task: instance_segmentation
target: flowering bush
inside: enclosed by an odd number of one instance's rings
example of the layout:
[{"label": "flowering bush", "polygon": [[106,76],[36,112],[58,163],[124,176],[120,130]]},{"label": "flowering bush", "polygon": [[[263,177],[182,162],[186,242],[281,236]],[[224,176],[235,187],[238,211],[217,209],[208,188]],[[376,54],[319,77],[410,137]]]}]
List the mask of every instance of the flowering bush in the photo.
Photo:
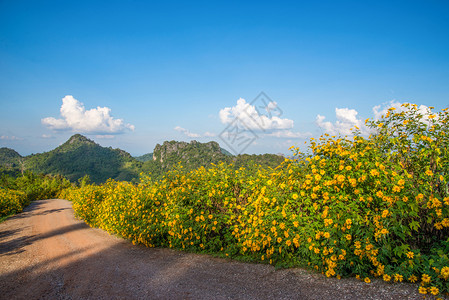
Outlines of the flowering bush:
[{"label": "flowering bush", "polygon": [[423,114],[413,105],[404,105],[398,113],[392,109],[380,120],[367,120],[366,124],[372,129],[372,135],[365,139],[356,127],[352,139],[323,136],[318,140],[312,139],[309,154],[301,154],[298,148],[292,148],[296,159],[288,159],[277,169],[265,169],[256,165],[234,170],[231,165],[221,164],[184,173],[181,166],[158,181],[143,176],[139,185],[122,182],[109,181],[101,186],[90,185],[65,190],[61,196],[72,200],[76,213],[88,223],[147,246],[170,247],[266,262],[284,267],[308,265],[329,277],[354,276],[368,283],[375,277],[394,282],[421,282],[419,292],[437,295],[449,292],[449,228],[448,165],[447,110],[434,114],[430,110]]},{"label": "flowering bush", "polygon": [[9,189],[1,188],[0,191],[0,218],[2,218],[14,214],[21,212],[25,206],[29,204],[29,202],[26,197],[26,195],[22,192]]}]

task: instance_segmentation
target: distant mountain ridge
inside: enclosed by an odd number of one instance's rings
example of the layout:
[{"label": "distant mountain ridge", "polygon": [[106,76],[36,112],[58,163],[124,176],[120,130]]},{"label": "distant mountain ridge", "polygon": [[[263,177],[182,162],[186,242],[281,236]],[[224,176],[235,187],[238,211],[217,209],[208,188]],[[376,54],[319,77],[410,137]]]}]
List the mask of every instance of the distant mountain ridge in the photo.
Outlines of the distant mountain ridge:
[{"label": "distant mountain ridge", "polygon": [[30,170],[36,173],[40,173],[66,176],[70,181],[75,181],[88,174],[92,182],[101,183],[108,179],[132,181],[138,179],[140,172],[151,173],[153,178],[158,178],[179,163],[188,171],[202,166],[207,167],[212,163],[216,164],[220,162],[232,163],[236,167],[244,166],[250,163],[255,163],[274,168],[284,160],[282,156],[272,154],[256,155],[240,155],[234,156],[221,147],[218,143],[213,141],[205,143],[194,141],[189,142],[167,141],[161,145],[157,144],[153,152],[139,157],[133,157],[126,151],[109,147],[103,147],[82,135],[76,133],[64,143],[50,151],[23,157],[13,149],[7,148],[0,148],[0,172],[7,173],[15,172],[17,174],[24,170]]}]

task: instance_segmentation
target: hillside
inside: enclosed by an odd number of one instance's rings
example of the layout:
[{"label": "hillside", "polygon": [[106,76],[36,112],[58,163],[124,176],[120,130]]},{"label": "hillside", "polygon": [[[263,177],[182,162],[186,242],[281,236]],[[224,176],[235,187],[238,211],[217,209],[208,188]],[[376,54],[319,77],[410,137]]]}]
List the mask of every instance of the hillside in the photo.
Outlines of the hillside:
[{"label": "hillside", "polygon": [[281,156],[273,154],[251,155],[246,154],[234,156],[224,149],[216,142],[212,141],[207,143],[201,143],[194,140],[189,143],[173,141],[165,141],[162,145],[157,144],[153,152],[153,159],[144,163],[143,168],[144,172],[150,172],[155,177],[159,177],[179,163],[188,171],[198,168],[202,166],[207,167],[212,163],[217,164],[221,162],[231,163],[237,168],[254,163],[259,164],[265,167],[276,167],[285,159]]},{"label": "hillside", "polygon": [[157,144],[153,152],[153,159],[144,163],[143,168],[144,172],[150,172],[155,177],[159,177],[179,163],[182,165],[185,170],[191,170],[203,166],[207,167],[212,163],[216,163],[227,160],[227,155],[222,153],[222,150],[217,142],[200,143],[194,140],[189,143],[185,142],[169,141],[165,141],[162,145]]},{"label": "hillside", "polygon": [[283,161],[282,156],[272,154],[256,155],[249,155],[245,154],[234,156],[224,149],[216,142],[201,143],[196,141],[187,142],[167,141],[161,145],[157,144],[153,152],[139,157],[133,157],[128,153],[120,149],[114,149],[110,147],[103,147],[82,135],[76,134],[69,138],[65,143],[50,151],[23,157],[13,149],[5,148],[0,148],[0,171],[11,175],[18,174],[23,170],[29,170],[33,172],[54,175],[59,174],[64,176],[73,182],[88,174],[91,181],[97,183],[102,183],[110,178],[121,181],[131,181],[137,179],[141,172],[151,173],[153,178],[159,178],[168,171],[172,169],[179,163],[188,171],[204,166],[209,167],[212,163],[216,164],[220,162],[232,163],[237,168],[255,163],[267,167],[275,167]]},{"label": "hillside", "polygon": [[12,149],[6,147],[2,147],[1,149],[0,147],[0,165],[2,168],[9,169],[18,167],[20,160],[22,157],[19,153]]},{"label": "hillside", "polygon": [[0,171],[7,174],[12,175],[17,175],[24,167],[24,159],[19,153],[12,149],[4,147],[3,147],[1,148],[0,149]]},{"label": "hillside", "polygon": [[110,178],[118,180],[131,180],[139,175],[141,167],[141,163],[136,160],[128,153],[122,150],[103,147],[81,135],[76,134],[63,144],[51,151],[26,157],[26,168],[34,172],[48,174],[60,174],[72,181],[79,179],[85,175],[89,175],[91,181],[98,183],[104,182]]},{"label": "hillside", "polygon": [[144,162],[149,161],[153,159],[153,153],[149,153],[145,154],[141,156],[133,157],[137,160],[141,162]]}]

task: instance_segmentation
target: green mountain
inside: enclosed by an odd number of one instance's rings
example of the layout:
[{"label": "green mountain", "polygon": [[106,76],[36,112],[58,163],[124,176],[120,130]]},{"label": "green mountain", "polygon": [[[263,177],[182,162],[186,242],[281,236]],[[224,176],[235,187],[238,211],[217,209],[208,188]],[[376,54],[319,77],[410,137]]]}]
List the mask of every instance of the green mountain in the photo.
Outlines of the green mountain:
[{"label": "green mountain", "polygon": [[122,150],[103,147],[97,144],[93,141],[79,134],[76,134],[63,144],[51,151],[26,157],[26,168],[34,172],[54,175],[59,174],[64,176],[73,182],[88,174],[92,182],[99,183],[104,182],[110,178],[117,180],[131,180],[138,177],[142,166],[142,164],[134,159],[130,154]]},{"label": "green mountain", "polygon": [[222,153],[222,150],[217,142],[212,141],[207,143],[200,143],[196,141],[187,142],[165,141],[162,145],[158,144],[154,148],[152,160],[145,162],[143,166],[144,172],[149,172],[156,178],[162,175],[180,162],[185,170],[189,171],[203,166],[207,167],[212,163],[217,163],[221,161],[226,161],[228,156]]},{"label": "green mountain", "polygon": [[24,166],[24,159],[19,153],[12,149],[4,147],[3,147],[1,148],[0,149],[0,168],[2,172],[7,173],[11,175],[13,175],[19,172]]},{"label": "green mountain", "polygon": [[231,163],[237,168],[248,165],[253,163],[263,165],[261,166],[275,168],[284,160],[283,156],[273,154],[251,155],[246,154],[234,156],[227,151],[220,147],[218,143],[213,141],[206,143],[200,143],[194,140],[189,143],[173,141],[165,141],[162,145],[157,144],[153,152],[153,159],[145,162],[143,165],[144,172],[149,172],[156,178],[160,176],[172,168],[179,163],[188,171],[198,168],[202,166],[207,167],[212,163],[217,164],[221,162]]},{"label": "green mountain", "polygon": [[149,161],[153,159],[153,153],[148,153],[143,155],[141,156],[135,157],[133,157],[137,160],[141,162],[144,162]]},{"label": "green mountain", "polygon": [[239,155],[235,156],[220,147],[218,143],[213,141],[206,143],[202,143],[195,141],[188,142],[166,141],[162,145],[157,144],[153,152],[139,157],[134,158],[128,153],[120,149],[113,149],[109,147],[103,147],[91,140],[79,134],[71,136],[68,141],[51,151],[23,157],[14,150],[7,148],[0,148],[0,173],[19,174],[27,169],[33,172],[54,175],[63,175],[71,181],[76,181],[84,176],[89,175],[91,181],[97,183],[105,182],[109,178],[121,181],[129,181],[136,180],[141,172],[151,173],[153,178],[157,179],[180,163],[187,172],[202,166],[207,167],[212,163],[217,164],[221,162],[231,163],[237,168],[255,163],[267,167],[276,167],[285,159],[279,155],[270,154],[258,155]]}]

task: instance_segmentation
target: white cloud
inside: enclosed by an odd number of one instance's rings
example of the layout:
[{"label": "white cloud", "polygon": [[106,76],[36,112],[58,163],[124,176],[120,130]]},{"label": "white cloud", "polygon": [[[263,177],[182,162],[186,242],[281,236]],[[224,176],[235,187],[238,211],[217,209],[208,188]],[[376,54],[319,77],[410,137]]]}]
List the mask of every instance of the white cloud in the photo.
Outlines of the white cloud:
[{"label": "white cloud", "polygon": [[101,139],[113,139],[116,137],[113,135],[96,135],[96,138]]},{"label": "white cloud", "polygon": [[[333,135],[341,134],[344,135],[352,135],[351,128],[358,127],[363,135],[368,135],[373,132],[373,129],[366,127],[363,120],[357,117],[358,113],[355,109],[341,108],[335,108],[337,121],[334,123],[326,121],[324,116],[318,114],[316,118],[316,124],[326,133]],[[390,102],[386,102],[380,105],[377,105],[372,108],[374,120],[378,120],[387,113],[390,108],[395,108],[394,112],[397,113],[407,110],[407,108],[402,106],[405,103],[401,103],[395,100],[391,100]],[[421,122],[427,124],[431,123],[428,117],[428,107],[424,105],[421,105],[417,108],[417,112],[423,116]]]},{"label": "white cloud", "polygon": [[216,135],[215,133],[207,131],[203,134],[194,133],[190,132],[190,130],[184,128],[179,126],[177,126],[173,129],[175,130],[182,133],[188,137],[193,138],[210,137],[215,137]]},{"label": "white cloud", "polygon": [[67,95],[62,100],[63,103],[60,110],[62,119],[57,119],[52,117],[48,117],[41,120],[42,124],[53,130],[71,130],[76,132],[87,133],[112,134],[122,133],[126,130],[134,131],[134,125],[124,123],[123,119],[116,119],[111,116],[111,109],[107,107],[98,107],[90,110],[86,110],[83,103],[80,102],[71,95]]},{"label": "white cloud", "polygon": [[191,138],[197,138],[201,137],[201,135],[196,133],[193,133],[186,129],[179,126],[176,126],[174,129],[177,131],[182,133],[187,136]]},{"label": "white cloud", "polygon": [[215,133],[212,133],[208,131],[204,133],[204,137],[215,137]]},{"label": "white cloud", "polygon": [[358,113],[355,109],[341,108],[337,108],[335,109],[337,121],[334,124],[328,121],[324,121],[326,117],[318,114],[316,118],[316,124],[321,128],[322,128],[325,133],[332,135],[342,134],[343,135],[352,135],[351,128],[354,128],[356,126],[364,132],[365,128],[364,122],[361,119],[357,118]]},{"label": "white cloud", "polygon": [[[374,106],[373,108],[374,120],[378,120],[387,113],[389,109],[393,107],[395,108],[394,112],[399,113],[403,111],[406,111],[408,108],[401,106],[406,103],[401,103],[394,100],[389,101],[391,102],[387,102],[380,105]],[[422,105],[421,105],[417,107],[417,113],[421,114],[423,117],[420,121],[426,124],[430,123],[428,116],[429,107]]]},{"label": "white cloud", "polygon": [[8,136],[2,135],[1,137],[0,135],[0,140],[23,140],[23,138],[21,138],[14,136]]},{"label": "white cloud", "polygon": [[41,138],[48,139],[54,138],[53,137],[53,136],[48,134],[42,134]]},{"label": "white cloud", "polygon": [[267,105],[266,109],[268,116],[259,113],[254,106],[246,102],[243,98],[237,100],[237,105],[233,107],[227,107],[219,111],[219,118],[223,124],[230,124],[237,119],[239,122],[238,126],[243,126],[252,130],[281,130],[293,128],[293,120],[287,119],[283,119],[277,116],[272,116],[270,111],[276,108],[277,106],[276,102],[271,102]]},{"label": "white cloud", "polygon": [[403,104],[394,100],[389,101],[391,102],[387,102],[380,105],[374,106],[372,110],[373,110],[374,118],[375,120],[379,120],[383,114],[384,116],[388,111],[388,109],[393,107],[396,108],[396,112],[400,112],[406,109],[400,105],[402,105]]},{"label": "white cloud", "polygon": [[265,135],[269,136],[281,138],[305,138],[310,137],[313,135],[309,132],[304,133],[298,132],[294,132],[290,130],[279,130],[281,131],[276,131]]}]

